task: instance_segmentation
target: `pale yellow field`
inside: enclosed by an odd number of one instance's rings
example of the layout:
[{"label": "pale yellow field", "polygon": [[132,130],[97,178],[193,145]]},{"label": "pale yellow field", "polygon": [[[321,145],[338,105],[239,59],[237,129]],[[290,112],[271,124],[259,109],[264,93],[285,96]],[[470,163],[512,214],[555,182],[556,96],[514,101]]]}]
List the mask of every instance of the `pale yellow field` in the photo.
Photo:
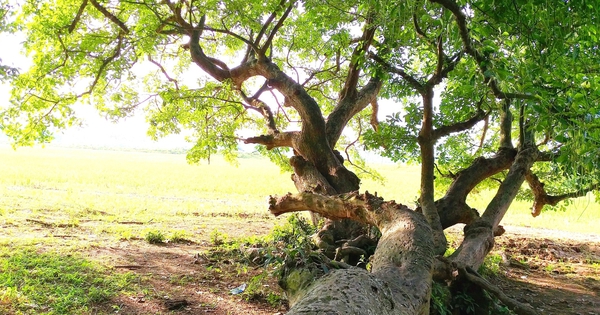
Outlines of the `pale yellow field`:
[{"label": "pale yellow field", "polygon": [[[17,216],[34,214],[39,211],[46,214],[51,213],[54,221],[71,222],[101,214],[116,221],[161,221],[167,226],[189,216],[202,216],[213,217],[248,214],[266,219],[270,218],[267,209],[267,196],[296,191],[288,173],[283,173],[275,166],[266,160],[255,158],[240,159],[238,167],[214,157],[210,164],[189,165],[182,154],[121,152],[56,148],[19,148],[16,152],[7,146],[0,146],[0,215],[2,220],[13,220]],[[591,197],[577,199],[567,212],[556,212],[548,211],[533,219],[529,213],[530,204],[523,202],[514,202],[502,224],[527,226],[576,232],[600,234],[600,205]],[[419,168],[414,166],[376,165],[376,169],[385,177],[385,183],[363,180],[361,191],[377,192],[386,199],[394,199],[411,207],[418,194],[419,178]],[[479,209],[484,208],[492,193],[485,192],[470,198],[470,205]]]}]

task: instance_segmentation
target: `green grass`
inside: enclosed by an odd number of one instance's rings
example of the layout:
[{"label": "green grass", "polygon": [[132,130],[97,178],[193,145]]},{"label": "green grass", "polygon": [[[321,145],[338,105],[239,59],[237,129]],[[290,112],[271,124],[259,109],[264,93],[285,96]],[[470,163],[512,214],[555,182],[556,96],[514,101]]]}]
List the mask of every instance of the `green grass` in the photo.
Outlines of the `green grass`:
[{"label": "green grass", "polygon": [[133,276],[129,274],[112,273],[97,264],[74,255],[55,252],[39,252],[30,247],[13,248],[5,247],[0,256],[0,313],[9,313],[16,310],[21,314],[76,314],[91,313],[94,305],[108,301],[119,292],[132,285]]},{"label": "green grass", "polygon": [[[296,191],[289,175],[262,158],[240,158],[238,167],[214,157],[210,164],[189,165],[182,154],[127,152],[49,148],[21,148],[16,151],[0,145],[0,314],[110,314],[111,298],[121,295],[123,287],[131,284],[132,276],[110,269],[111,261],[104,261],[105,256],[86,256],[96,249],[109,247],[120,242],[131,243],[138,247],[149,246],[156,248],[153,244],[206,244],[221,245],[227,243],[231,232],[235,231],[235,236],[258,237],[267,235],[273,226],[285,222],[286,218],[275,218],[268,213],[267,197]],[[599,234],[600,206],[586,198],[578,198],[566,212],[545,211],[538,219],[530,216],[528,203],[515,201],[502,224],[529,226]],[[419,182],[419,168],[415,166],[375,165],[375,169],[385,177],[384,183],[363,179],[361,189],[413,207],[418,194]],[[481,210],[493,195],[489,191],[470,197],[469,204]],[[136,288],[143,291],[144,279],[138,279]]]},{"label": "green grass", "polygon": [[[150,222],[162,222],[167,227],[177,227],[177,222],[191,216],[251,216],[269,219],[266,201],[267,196],[294,192],[295,188],[288,176],[268,161],[256,158],[239,159],[239,166],[234,166],[218,158],[213,158],[210,164],[189,165],[182,154],[119,152],[95,150],[20,148],[16,151],[5,146],[0,148],[0,196],[0,216],[7,223],[19,219],[50,215],[55,224],[81,224],[81,219],[94,219],[117,222],[129,221]],[[597,227],[600,223],[600,205],[589,196],[575,200],[566,212],[556,211],[545,211],[539,218],[532,218],[529,211],[531,204],[523,201],[515,201],[501,224],[546,228],[585,233],[599,233]],[[385,182],[381,183],[366,179],[362,181],[361,190],[376,192],[385,198],[413,206],[418,194],[419,184],[419,168],[415,166],[376,165],[375,169],[385,177]],[[482,211],[493,196],[493,192],[485,191],[478,195],[470,196],[469,204]],[[123,234],[123,238],[144,238],[142,230],[131,233],[131,229],[113,226],[97,232]]]}]

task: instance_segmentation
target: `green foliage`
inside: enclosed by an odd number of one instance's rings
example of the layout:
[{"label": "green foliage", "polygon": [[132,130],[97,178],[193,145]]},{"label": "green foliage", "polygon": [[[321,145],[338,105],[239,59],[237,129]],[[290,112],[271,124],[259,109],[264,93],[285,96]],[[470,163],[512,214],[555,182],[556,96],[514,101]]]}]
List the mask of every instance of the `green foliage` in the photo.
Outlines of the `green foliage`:
[{"label": "green foliage", "polygon": [[452,315],[452,307],[450,303],[450,299],[451,297],[450,292],[447,286],[443,284],[433,281],[432,283],[431,304],[430,306],[431,310],[431,314],[436,315]]},{"label": "green foliage", "polygon": [[[58,130],[80,124],[74,105],[89,104],[111,119],[119,119],[144,110],[152,139],[184,132],[192,146],[187,155],[190,162],[209,160],[218,153],[230,161],[237,158],[238,141],[250,133],[269,134],[272,128],[259,113],[268,107],[277,131],[297,130],[310,124],[278,92],[262,74],[250,69],[258,48],[265,51],[266,57],[307,92],[325,118],[337,105],[351,69],[358,69],[357,88],[376,78],[384,82],[377,97],[391,105],[379,110],[387,116],[375,130],[368,125],[369,110],[358,109],[347,126],[360,141],[342,141],[336,145],[344,151],[350,143],[360,149],[349,153],[358,174],[378,176],[357,156],[363,145],[395,161],[419,163],[421,156],[417,140],[423,119],[422,86],[434,87],[433,127],[438,129],[463,123],[480,111],[489,114],[487,122],[442,136],[436,143],[436,165],[443,174],[455,174],[479,157],[488,157],[498,150],[501,97],[492,93],[491,81],[502,91],[527,96],[512,98],[509,110],[515,115],[511,128],[515,147],[519,136],[519,120],[532,124],[540,150],[556,154],[550,163],[536,167],[550,194],[559,194],[597,186],[600,175],[600,129],[598,124],[600,92],[598,37],[599,6],[589,1],[543,1],[482,0],[458,1],[467,15],[468,40],[462,37],[453,13],[438,4],[427,1],[302,1],[289,6],[279,1],[173,2],[140,1],[111,3],[104,12],[96,7],[64,0],[57,1],[37,0],[10,7],[12,2],[0,1],[0,32],[22,31],[25,36],[23,47],[33,65],[19,74],[0,65],[0,78],[11,77],[11,104],[3,106],[0,127],[17,145],[50,142]],[[204,16],[204,28],[200,41],[202,50],[221,70],[248,71],[241,82],[198,74],[186,43],[191,32],[184,24],[197,25]],[[260,149],[256,150],[289,171],[289,148]],[[376,29],[369,54],[353,54],[365,43],[359,32],[369,28]],[[452,62],[454,66],[436,83],[429,79]],[[265,108],[247,100],[258,91]],[[438,175],[438,188],[446,187],[450,180]],[[485,181],[480,188],[494,187],[495,181]],[[174,21],[173,14],[182,13],[182,21]],[[371,57],[374,53],[390,67]],[[239,68],[241,59],[250,61]],[[520,196],[531,199],[526,191]],[[471,50],[466,52],[465,39]]]},{"label": "green foliage", "polygon": [[280,294],[274,293],[270,286],[265,286],[265,283],[270,275],[266,271],[256,276],[252,277],[248,284],[246,290],[242,294],[243,298],[248,301],[265,301],[272,307],[280,307],[285,299]]},{"label": "green foliage", "polygon": [[25,314],[73,314],[90,312],[96,304],[107,301],[120,291],[125,289],[133,280],[131,275],[115,274],[108,275],[108,271],[76,255],[66,255],[54,252],[39,252],[30,248],[11,251],[4,250],[0,255],[0,312],[6,304],[12,307],[19,306],[19,311]]},{"label": "green foliage", "polygon": [[210,234],[210,239],[211,243],[215,246],[220,246],[226,243],[227,239],[228,239],[228,235],[219,231],[219,230],[215,228]]},{"label": "green foliage", "polygon": [[502,262],[502,256],[499,254],[495,253],[486,255],[484,262],[480,267],[478,271],[481,275],[489,277],[496,276],[500,271],[500,265]]},{"label": "green foliage", "polygon": [[460,310],[460,314],[475,314],[475,312],[479,307],[477,303],[472,296],[462,291],[460,291],[453,295],[452,298],[453,308]]},{"label": "green foliage", "polygon": [[165,236],[164,235],[161,231],[151,230],[152,231],[148,231],[145,236],[145,240],[150,244],[164,244],[165,240]]}]

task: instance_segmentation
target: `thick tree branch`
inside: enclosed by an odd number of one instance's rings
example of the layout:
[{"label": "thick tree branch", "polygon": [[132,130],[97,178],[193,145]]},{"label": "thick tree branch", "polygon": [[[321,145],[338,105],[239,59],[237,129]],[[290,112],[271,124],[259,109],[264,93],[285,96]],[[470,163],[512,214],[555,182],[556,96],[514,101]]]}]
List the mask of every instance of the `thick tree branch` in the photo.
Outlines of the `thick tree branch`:
[{"label": "thick tree branch", "polygon": [[260,95],[265,91],[268,90],[268,85],[266,81],[261,87],[254,95],[250,97],[246,95],[243,91],[239,91],[245,102],[249,104],[244,106],[247,109],[251,109],[256,111],[262,115],[267,121],[267,126],[270,133],[277,133],[278,131],[275,120],[275,118],[269,106],[259,99]]},{"label": "thick tree branch", "polygon": [[428,41],[429,41],[429,38],[425,33],[420,27],[419,25],[416,10],[417,6],[415,3],[415,9],[412,15],[414,28],[415,28],[415,32],[416,32],[418,36]]},{"label": "thick tree branch", "polygon": [[89,0],[95,8],[99,11],[107,18],[120,27],[125,34],[129,34],[131,32],[130,31],[127,26],[114,15],[101,5],[95,0]]},{"label": "thick tree branch", "polygon": [[543,151],[539,153],[538,160],[536,161],[541,162],[551,162],[555,160],[560,154],[560,152],[556,151]]},{"label": "thick tree branch", "polygon": [[436,201],[437,208],[440,215],[441,222],[444,229],[459,223],[470,224],[479,217],[477,211],[467,205],[466,200],[469,193],[480,183],[484,180],[510,167],[514,161],[516,154],[516,150],[512,149],[500,149],[493,158],[489,158],[479,157],[467,168],[457,173],[445,196]]},{"label": "thick tree branch", "polygon": [[363,35],[364,40],[356,46],[354,50],[351,58],[351,62],[344,86],[340,92],[340,100],[342,101],[348,97],[352,98],[355,97],[357,86],[359,79],[361,68],[361,60],[368,50],[371,45],[376,30],[375,26],[371,25],[372,21],[371,19],[367,19]]},{"label": "thick tree branch", "polygon": [[365,108],[370,104],[376,101],[377,96],[383,83],[377,78],[373,78],[353,97],[347,97],[341,100],[327,118],[326,129],[327,138],[332,148],[337,142],[349,120]]},{"label": "thick tree branch", "polygon": [[270,197],[269,202],[269,210],[273,215],[278,216],[285,213],[309,210],[320,214],[325,217],[333,220],[342,219],[351,219],[369,225],[377,225],[378,221],[376,213],[372,211],[380,207],[383,201],[376,196],[371,195],[367,193],[361,196],[358,192],[354,192],[333,196],[327,196],[306,192],[293,195],[289,193],[286,195],[278,198]]},{"label": "thick tree branch", "polygon": [[534,200],[531,213],[534,218],[540,215],[542,210],[545,205],[549,205],[554,206],[560,202],[567,199],[582,197],[592,191],[599,189],[600,185],[597,183],[591,185],[572,192],[559,195],[548,195],[545,190],[544,185],[533,172],[529,171],[526,175],[526,179],[534,195]]},{"label": "thick tree branch", "polygon": [[212,77],[221,82],[227,79],[231,78],[230,72],[226,69],[224,69],[216,64],[212,59],[205,55],[199,43],[199,41],[202,31],[204,28],[205,16],[203,16],[200,21],[198,25],[192,31],[189,43],[190,50],[191,56],[193,61]]},{"label": "thick tree branch", "polygon": [[477,220],[465,227],[465,238],[457,250],[450,256],[450,260],[454,262],[460,267],[470,267],[476,270],[483,262],[483,260],[491,250],[494,244],[494,235],[499,223],[505,214],[518,192],[525,178],[526,172],[531,168],[537,157],[537,149],[528,140],[518,152],[514,162],[511,166],[507,175],[481,217]]},{"label": "thick tree branch", "polygon": [[[387,315],[398,314],[427,314],[429,310],[428,300],[431,292],[431,278],[433,263],[433,247],[430,229],[421,215],[393,201],[384,202],[380,197],[366,193],[354,192],[336,196],[324,196],[316,194],[304,193],[293,195],[289,194],[279,198],[271,197],[269,210],[276,215],[288,212],[309,209],[330,218],[351,218],[360,222],[375,225],[380,229],[382,236],[371,262],[372,266],[371,273],[355,268],[329,273],[307,289],[305,295],[295,304],[291,308],[288,314],[318,314],[356,313],[356,304],[367,308],[363,313]],[[353,287],[356,293],[349,294],[346,287]],[[322,299],[323,295],[329,298]]]},{"label": "thick tree branch", "polygon": [[299,132],[284,132],[280,133],[275,133],[267,135],[263,135],[255,137],[246,138],[242,140],[245,144],[258,144],[263,145],[269,150],[278,147],[293,147],[294,142],[299,138]]},{"label": "thick tree branch", "polygon": [[512,128],[513,116],[510,109],[511,103],[511,99],[505,99],[502,103],[500,117],[500,148],[513,149],[514,147],[512,141]]}]

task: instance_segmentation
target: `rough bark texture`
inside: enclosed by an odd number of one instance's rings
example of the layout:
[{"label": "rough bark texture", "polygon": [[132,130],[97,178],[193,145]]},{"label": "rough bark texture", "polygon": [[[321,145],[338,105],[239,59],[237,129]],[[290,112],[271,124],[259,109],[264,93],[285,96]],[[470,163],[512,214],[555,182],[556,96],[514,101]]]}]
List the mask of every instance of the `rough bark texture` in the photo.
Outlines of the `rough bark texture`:
[{"label": "rough bark texture", "polygon": [[351,269],[332,272],[314,283],[290,310],[289,314],[428,314],[433,264],[433,241],[430,227],[422,215],[394,202],[385,202],[381,199],[368,193],[362,195],[351,193],[332,197],[306,193],[295,195],[289,194],[278,199],[272,198],[270,202],[270,210],[275,215],[294,211],[311,210],[331,219],[349,218],[365,224],[376,225],[382,233],[377,249],[371,261],[371,274],[364,270]]},{"label": "rough bark texture", "polygon": [[505,214],[525,179],[526,174],[536,160],[538,152],[536,148],[526,144],[524,147],[520,149],[505,179],[500,186],[495,196],[489,204],[482,216],[472,224],[465,226],[465,238],[457,250],[449,258],[460,266],[464,266],[476,269],[482,264],[484,259],[492,248],[494,244],[494,231]]},{"label": "rough bark texture", "polygon": [[451,185],[444,196],[436,201],[437,209],[439,213],[442,226],[444,229],[459,223],[470,224],[479,218],[479,213],[474,209],[468,206],[466,202],[467,197],[472,190],[480,183],[484,180],[510,167],[514,161],[516,154],[516,149],[501,148],[493,158],[478,158],[467,168],[457,173]]}]

